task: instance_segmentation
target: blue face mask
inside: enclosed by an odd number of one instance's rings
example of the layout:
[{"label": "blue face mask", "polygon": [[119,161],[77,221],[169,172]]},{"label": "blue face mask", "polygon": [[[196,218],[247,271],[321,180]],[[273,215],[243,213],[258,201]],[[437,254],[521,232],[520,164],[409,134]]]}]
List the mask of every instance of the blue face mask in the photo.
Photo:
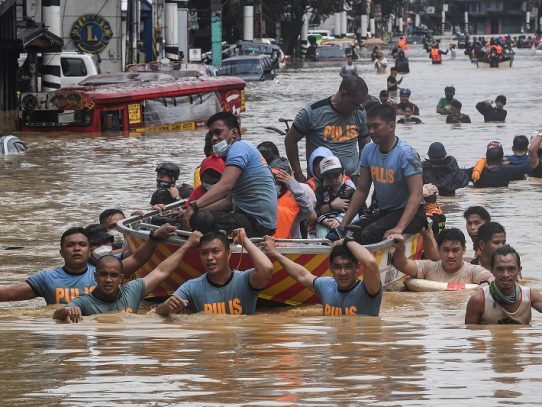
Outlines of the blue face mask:
[{"label": "blue face mask", "polygon": [[226,156],[230,146],[227,141],[229,137],[233,130],[232,128],[226,137],[226,138],[217,143],[217,144],[213,145],[213,151],[217,154],[222,157]]}]

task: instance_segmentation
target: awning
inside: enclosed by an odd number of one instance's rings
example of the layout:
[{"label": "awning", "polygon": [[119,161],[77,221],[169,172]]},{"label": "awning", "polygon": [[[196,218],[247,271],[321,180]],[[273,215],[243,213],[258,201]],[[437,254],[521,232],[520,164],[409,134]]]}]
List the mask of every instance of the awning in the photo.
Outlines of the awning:
[{"label": "awning", "polygon": [[62,39],[49,31],[41,25],[32,24],[27,22],[28,26],[22,27],[18,27],[17,32],[17,38],[23,43],[23,47],[26,51],[47,52],[58,52],[62,50],[64,44]]}]

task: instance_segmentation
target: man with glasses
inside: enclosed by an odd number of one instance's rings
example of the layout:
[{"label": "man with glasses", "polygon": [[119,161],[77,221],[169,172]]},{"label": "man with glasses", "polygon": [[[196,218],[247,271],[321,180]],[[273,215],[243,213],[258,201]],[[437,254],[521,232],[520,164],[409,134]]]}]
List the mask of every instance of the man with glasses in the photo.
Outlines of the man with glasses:
[{"label": "man with glasses", "polygon": [[53,318],[58,320],[76,323],[82,321],[82,317],[101,313],[116,312],[137,313],[141,302],[145,296],[153,290],[173,272],[190,248],[198,246],[202,234],[196,231],[192,233],[186,243],[184,244],[145,277],[131,281],[123,285],[123,264],[117,257],[110,255],[104,256],[98,261],[94,275],[97,283],[96,288],[89,294],[74,299],[66,306],[55,311]]},{"label": "man with glasses", "polygon": [[[378,266],[374,257],[366,248],[356,242],[349,236],[333,244],[330,256],[330,264],[333,277],[317,277],[304,267],[291,260],[280,253],[277,249],[273,238],[265,236],[264,251],[271,260],[278,261],[291,277],[318,296],[323,306],[323,315],[327,316],[360,315],[378,316],[382,298],[382,290]],[[362,282],[357,278],[360,271],[360,265],[364,268]]]},{"label": "man with glasses", "polygon": [[225,168],[219,181],[201,197],[196,200],[192,200],[182,215],[183,221],[188,221],[192,230],[198,230],[204,233],[215,231],[224,230],[229,233],[238,228],[244,228],[249,237],[275,234],[277,215],[277,195],[273,176],[266,162],[255,146],[241,139],[241,133],[238,120],[234,115],[228,112],[219,112],[208,119],[207,123],[214,152],[222,157],[225,163]]},{"label": "man with glasses", "polygon": [[[359,173],[359,153],[369,141],[367,137],[366,114],[363,106],[368,96],[368,89],[364,80],[358,76],[351,75],[343,79],[337,93],[322,100],[306,105],[297,115],[285,139],[285,145],[287,157],[293,169],[296,180],[305,183],[307,179],[303,173],[300,165],[298,144],[302,138],[306,138],[306,155],[307,163],[310,156],[315,149],[322,146],[329,148],[339,159],[348,176],[356,180]],[[308,177],[312,176],[309,168]]]}]

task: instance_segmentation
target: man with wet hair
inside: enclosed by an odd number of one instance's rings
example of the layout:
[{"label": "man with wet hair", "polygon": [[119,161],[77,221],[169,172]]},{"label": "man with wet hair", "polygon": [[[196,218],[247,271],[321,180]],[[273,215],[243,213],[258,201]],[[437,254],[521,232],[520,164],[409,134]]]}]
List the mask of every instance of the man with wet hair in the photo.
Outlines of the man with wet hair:
[{"label": "man with wet hair", "polygon": [[[24,282],[0,288],[0,301],[17,301],[28,300],[38,297],[43,297],[48,305],[53,304],[67,304],[73,299],[81,295],[90,293],[96,286],[94,265],[89,264],[89,258],[91,253],[87,231],[80,227],[73,227],[63,233],[60,242],[60,254],[64,261],[64,265],[51,270],[43,271],[32,276]],[[154,252],[158,240],[162,240],[173,234],[176,228],[167,223],[151,233],[150,238],[131,256],[122,260],[123,272],[128,276],[136,271],[148,261]]]},{"label": "man with wet hair", "polygon": [[488,211],[484,207],[480,206],[471,206],[464,212],[463,216],[466,221],[466,228],[467,232],[471,239],[473,243],[473,249],[477,255],[479,255],[478,242],[477,237],[479,228],[484,224],[491,221],[491,217]]},{"label": "man with wet hair", "polygon": [[506,244],[506,233],[504,227],[500,224],[496,222],[487,222],[479,227],[477,236],[477,240],[479,251],[479,255],[472,260],[470,264],[480,265],[486,269],[491,271],[491,259],[496,250]]},{"label": "man with wet hair", "polygon": [[244,228],[249,237],[268,235],[275,233],[277,218],[277,197],[274,179],[267,164],[258,150],[250,143],[242,139],[238,119],[230,112],[219,112],[210,117],[207,122],[207,127],[212,135],[214,152],[220,156],[225,161],[225,168],[218,182],[198,200],[192,200],[182,215],[184,222],[188,221],[192,230],[198,230],[204,233],[222,230],[230,232],[237,228]]},{"label": "man with wet hair", "polygon": [[235,229],[232,235],[234,244],[238,243],[247,251],[254,268],[244,271],[232,270],[229,263],[231,252],[230,246],[227,236],[222,232],[211,232],[203,236],[200,241],[199,248],[201,264],[205,273],[201,276],[190,280],[182,284],[169,299],[159,305],[156,309],[157,314],[163,316],[181,312],[186,309],[196,312],[201,312],[218,314],[249,315],[254,315],[258,293],[270,283],[273,270],[273,265],[267,256],[248,238],[244,229]]},{"label": "man with wet hair", "polygon": [[462,103],[456,100],[453,100],[450,104],[450,113],[447,117],[446,119],[446,123],[471,123],[471,120],[469,116],[465,114],[461,113]]},{"label": "man with wet hair", "polygon": [[503,108],[506,104],[507,100],[504,95],[498,95],[495,100],[495,107],[492,106],[492,101],[490,100],[483,101],[476,104],[476,108],[484,117],[484,122],[504,122],[507,116],[507,111]]},{"label": "man with wet hair", "polygon": [[144,277],[133,280],[123,284],[124,280],[123,264],[117,257],[109,255],[103,257],[97,262],[95,274],[96,288],[90,293],[71,300],[68,305],[55,311],[53,317],[54,319],[76,323],[82,321],[82,317],[97,314],[115,312],[137,313],[142,300],[172,273],[190,249],[199,245],[202,234],[196,231],[191,234],[187,241],[172,254],[158,265],[155,269]]},{"label": "man with wet hair", "polygon": [[528,153],[528,161],[530,169],[529,177],[530,176],[538,178],[542,178],[542,132],[539,132],[531,138],[531,142],[529,146]]},{"label": "man with wet hair", "polygon": [[408,259],[405,254],[405,240],[403,235],[395,234],[388,237],[394,241],[395,250],[393,261],[393,266],[398,270],[414,278],[423,279],[440,282],[453,283],[478,284],[487,281],[491,281],[493,278],[490,272],[481,266],[467,263],[463,259],[466,250],[464,233],[456,228],[449,228],[441,232],[437,238],[438,251],[440,259],[438,261],[428,260],[416,260]]},{"label": "man with wet hair", "polygon": [[[266,235],[264,245],[264,252],[274,261],[278,261],[291,277],[298,281],[303,286],[317,295],[322,303],[322,310],[324,316],[361,315],[378,316],[382,298],[382,290],[378,266],[374,257],[368,250],[349,237],[337,241],[333,244],[330,256],[330,266],[333,277],[317,277],[304,267],[281,254],[277,249],[274,239]],[[364,266],[363,282],[357,278],[360,270],[360,266]]]},{"label": "man with wet hair", "polygon": [[528,151],[529,145],[529,141],[527,137],[523,135],[518,135],[514,137],[512,147],[512,155],[505,156],[506,164],[514,166],[523,166],[529,164]]},{"label": "man with wet hair", "polygon": [[465,318],[465,324],[529,324],[531,320],[531,307],[542,313],[542,294],[535,290],[522,286],[518,282],[522,271],[520,256],[510,245],[504,245],[494,252],[491,259],[491,269],[495,279],[488,286],[476,291],[474,295],[468,301]]},{"label": "man with wet hair", "polygon": [[351,200],[340,226],[345,228],[361,210],[366,200],[372,184],[378,200],[379,211],[363,218],[358,222],[362,230],[354,235],[357,241],[362,244],[376,243],[392,234],[403,233],[418,233],[427,223],[422,198],[423,181],[421,161],[417,152],[406,142],[395,135],[396,121],[395,109],[386,105],[379,105],[370,110],[368,120],[369,136],[374,142],[364,147],[360,161],[360,175],[356,190]]},{"label": "man with wet hair", "polygon": [[[303,173],[300,165],[298,144],[304,137],[306,141],[306,157],[307,161],[315,149],[321,146],[329,148],[340,160],[348,176],[357,179],[359,172],[359,153],[369,141],[366,124],[367,120],[365,110],[362,105],[366,102],[368,95],[368,89],[364,80],[358,76],[350,75],[342,80],[338,92],[332,96],[305,106],[297,115],[285,139],[285,145],[287,157],[293,169],[295,178],[300,182],[306,182],[307,179]],[[313,175],[309,168],[308,173],[309,178]]]},{"label": "man with wet hair", "polygon": [[128,254],[128,246],[123,234],[116,230],[116,226],[119,221],[125,219],[124,213],[119,209],[113,208],[115,209],[107,209],[102,212],[99,216],[99,222],[114,239],[113,244],[113,249],[121,253],[126,251],[126,254]]}]

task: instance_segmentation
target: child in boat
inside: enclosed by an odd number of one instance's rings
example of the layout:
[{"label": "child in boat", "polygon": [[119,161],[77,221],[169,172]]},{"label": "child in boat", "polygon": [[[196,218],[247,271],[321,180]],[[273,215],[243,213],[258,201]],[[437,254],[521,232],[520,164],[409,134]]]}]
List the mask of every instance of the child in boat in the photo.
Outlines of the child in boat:
[{"label": "child in boat", "polygon": [[[322,184],[316,189],[316,211],[318,218],[316,228],[316,238],[327,238],[331,240],[337,240],[341,238],[335,230],[340,224],[349,205],[351,198],[355,191],[355,185],[349,178],[345,180],[344,170],[340,161],[336,156],[331,156],[323,159],[320,163],[320,176],[322,180]],[[352,220],[356,221],[358,216]]]},{"label": "child in boat", "polygon": [[184,183],[179,188],[176,185],[180,172],[179,166],[171,162],[164,162],[159,164],[155,170],[157,174],[157,189],[152,195],[150,203],[153,209],[163,209],[163,206],[170,204],[182,199],[186,199],[192,192],[192,187]]},{"label": "child in boat", "polygon": [[212,153],[201,162],[200,169],[201,184],[192,191],[186,202],[185,207],[192,201],[200,198],[216,184],[220,179],[225,167],[224,162],[220,156],[215,153]]}]

